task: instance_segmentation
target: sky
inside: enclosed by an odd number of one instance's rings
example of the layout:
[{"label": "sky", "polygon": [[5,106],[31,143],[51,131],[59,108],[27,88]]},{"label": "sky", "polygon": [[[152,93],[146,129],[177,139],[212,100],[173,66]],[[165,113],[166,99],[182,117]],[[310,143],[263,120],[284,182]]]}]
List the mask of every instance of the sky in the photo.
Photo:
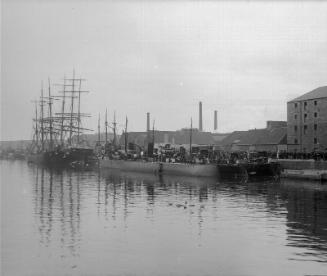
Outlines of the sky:
[{"label": "sky", "polygon": [[[91,92],[82,96],[82,111],[92,114],[82,125],[97,131],[99,112],[103,123],[106,108],[111,122],[116,111],[119,132],[128,116],[128,131],[146,131],[146,113],[150,111],[151,121],[155,120],[155,130],[175,130],[188,127],[192,117],[194,127],[198,127],[198,101],[203,102],[203,126],[205,131],[213,131],[213,112],[218,109],[218,132],[222,133],[257,128],[264,128],[267,120],[286,120],[286,102],[318,87],[327,85],[327,2],[317,1],[188,1],[184,0],[122,1],[61,0],[57,1],[42,0],[2,0],[1,14],[1,140],[31,139],[34,111],[33,101],[39,98],[42,80],[45,84],[50,77],[51,84],[62,83],[64,76],[71,77],[74,69],[77,76],[87,79],[83,88]],[[57,94],[58,86],[51,86],[52,94]]]}]

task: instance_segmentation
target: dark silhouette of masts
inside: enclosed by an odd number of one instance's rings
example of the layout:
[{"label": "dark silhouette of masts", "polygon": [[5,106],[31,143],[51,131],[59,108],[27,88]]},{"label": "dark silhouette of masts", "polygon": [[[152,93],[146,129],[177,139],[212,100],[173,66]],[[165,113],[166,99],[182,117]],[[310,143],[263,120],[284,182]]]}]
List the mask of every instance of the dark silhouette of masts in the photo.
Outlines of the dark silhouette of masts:
[{"label": "dark silhouette of masts", "polygon": [[49,130],[50,140],[49,149],[52,150],[53,148],[53,125],[52,108],[52,104],[53,104],[52,100],[53,100],[51,96],[50,85],[50,80],[48,77],[48,98],[49,116]]},{"label": "dark silhouette of masts", "polygon": [[41,94],[40,104],[41,112],[40,116],[41,138],[41,150],[44,151],[44,104],[43,87],[43,83],[42,81]]}]

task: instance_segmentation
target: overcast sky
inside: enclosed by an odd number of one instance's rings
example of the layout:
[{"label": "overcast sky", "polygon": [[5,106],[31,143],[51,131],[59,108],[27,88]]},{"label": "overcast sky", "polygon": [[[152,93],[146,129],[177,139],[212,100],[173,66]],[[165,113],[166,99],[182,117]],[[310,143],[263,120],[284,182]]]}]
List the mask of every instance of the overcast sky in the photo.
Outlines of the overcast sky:
[{"label": "overcast sky", "polygon": [[286,101],[321,86],[327,85],[327,3],[308,1],[261,1],[101,1],[28,1],[6,0],[2,2],[1,43],[1,140],[26,139],[32,138],[32,119],[34,112],[33,101],[40,95],[41,82],[49,77],[53,83],[60,83],[64,75],[71,76],[74,67],[77,75],[87,79],[84,88],[91,92],[82,98],[82,110],[92,114],[92,118],[87,120],[83,126],[96,130],[98,113],[103,116],[107,107],[110,121],[116,109],[118,122],[122,125],[127,114],[129,121],[129,130],[144,131],[146,127],[146,112],[150,112],[158,130],[174,130],[189,126],[190,118],[193,117],[194,126],[198,127],[198,100],[203,102],[204,130],[213,131],[213,111],[218,110],[219,133],[265,127],[266,120],[286,120]]}]

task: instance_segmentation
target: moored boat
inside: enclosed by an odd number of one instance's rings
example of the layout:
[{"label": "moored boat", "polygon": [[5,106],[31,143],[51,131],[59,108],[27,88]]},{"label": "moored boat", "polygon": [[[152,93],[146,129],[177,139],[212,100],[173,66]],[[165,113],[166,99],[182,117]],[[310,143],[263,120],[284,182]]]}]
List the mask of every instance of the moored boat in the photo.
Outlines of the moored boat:
[{"label": "moored boat", "polygon": [[263,177],[279,177],[281,173],[280,164],[273,162],[269,163],[246,162],[248,163],[228,164],[217,164],[218,174],[220,178],[242,178]]},{"label": "moored boat", "polygon": [[[93,149],[85,145],[80,138],[82,132],[87,129],[81,127],[81,118],[90,116],[85,113],[81,113],[80,109],[81,93],[86,92],[81,90],[81,82],[85,80],[80,78],[75,78],[75,71],[72,78],[64,78],[63,91],[63,95],[55,96],[51,96],[50,81],[49,79],[48,97],[43,96],[43,88],[42,86],[40,100],[36,103],[40,103],[40,113],[38,117],[37,104],[36,104],[34,133],[33,142],[27,156],[27,162],[59,167],[68,166],[75,161],[81,164],[88,164],[94,161],[94,153]],[[59,99],[57,98],[62,98],[61,112],[57,113],[53,112],[54,101]],[[70,108],[69,112],[65,112],[65,107],[69,102]],[[44,109],[48,106],[47,110]]]},{"label": "moored boat", "polygon": [[122,160],[108,159],[100,159],[99,162],[100,169],[106,169],[127,171],[131,171],[143,173],[147,173],[167,175],[192,176],[195,177],[217,177],[217,166],[214,164],[203,164],[183,163],[149,162],[141,160]]}]

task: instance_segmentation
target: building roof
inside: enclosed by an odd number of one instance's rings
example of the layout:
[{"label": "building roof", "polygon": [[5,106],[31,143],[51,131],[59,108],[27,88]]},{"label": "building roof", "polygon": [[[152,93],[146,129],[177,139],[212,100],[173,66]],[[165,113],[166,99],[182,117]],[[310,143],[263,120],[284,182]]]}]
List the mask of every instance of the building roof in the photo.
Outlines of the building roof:
[{"label": "building roof", "polygon": [[[154,130],[154,137],[155,143],[160,143],[183,144],[188,144],[190,141],[190,132],[187,128],[183,130],[175,131],[162,131]],[[215,140],[210,132],[201,132],[195,129],[194,129],[192,133],[192,143],[202,145],[210,145],[215,144]],[[147,132],[128,132],[128,141],[133,142],[141,146],[145,145],[148,136]],[[152,140],[152,134],[153,136],[152,130],[149,134],[149,139]],[[124,143],[124,133],[121,137],[121,143]]]},{"label": "building roof", "polygon": [[323,98],[327,97],[327,86],[323,86],[315,89],[305,94],[290,101],[288,102],[294,102],[299,101],[310,100],[314,99]]},{"label": "building roof", "polygon": [[283,127],[278,128],[268,129],[257,129],[246,131],[236,131],[232,133],[228,136],[222,141],[222,146],[226,146],[234,144],[245,145],[256,145],[279,144],[286,144],[286,140],[287,128]]}]

